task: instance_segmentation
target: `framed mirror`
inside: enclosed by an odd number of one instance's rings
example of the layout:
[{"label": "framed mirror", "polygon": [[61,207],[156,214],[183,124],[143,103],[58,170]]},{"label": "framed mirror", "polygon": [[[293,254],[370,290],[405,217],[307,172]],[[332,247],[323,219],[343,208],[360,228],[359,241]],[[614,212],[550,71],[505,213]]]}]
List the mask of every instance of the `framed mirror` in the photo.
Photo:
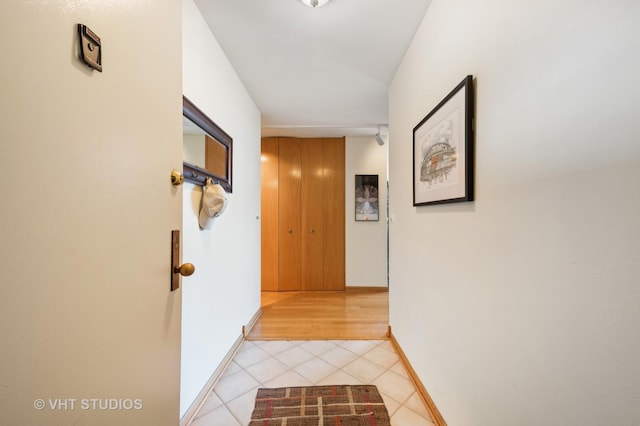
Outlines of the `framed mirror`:
[{"label": "framed mirror", "polygon": [[211,178],[214,183],[219,183],[227,192],[232,193],[232,138],[187,98],[183,95],[183,171],[185,180],[198,185],[205,185],[207,179]]}]

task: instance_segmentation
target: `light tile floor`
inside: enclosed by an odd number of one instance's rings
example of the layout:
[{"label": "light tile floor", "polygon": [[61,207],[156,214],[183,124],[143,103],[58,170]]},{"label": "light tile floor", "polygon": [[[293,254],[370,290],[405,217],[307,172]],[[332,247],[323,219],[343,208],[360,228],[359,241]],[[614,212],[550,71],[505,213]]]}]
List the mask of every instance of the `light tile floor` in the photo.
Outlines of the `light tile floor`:
[{"label": "light tile floor", "polygon": [[324,341],[245,341],[196,415],[191,426],[245,426],[249,424],[258,388],[263,387],[270,388],[292,386],[373,384],[377,386],[385,402],[393,426],[433,426],[430,417],[390,342],[381,340],[344,340]]}]

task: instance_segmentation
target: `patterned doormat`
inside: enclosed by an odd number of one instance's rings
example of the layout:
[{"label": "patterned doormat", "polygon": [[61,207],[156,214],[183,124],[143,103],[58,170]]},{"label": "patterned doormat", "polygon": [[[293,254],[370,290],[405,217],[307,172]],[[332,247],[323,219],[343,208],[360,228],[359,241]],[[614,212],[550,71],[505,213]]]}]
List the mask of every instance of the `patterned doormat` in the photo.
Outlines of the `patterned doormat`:
[{"label": "patterned doormat", "polygon": [[249,426],[326,426],[330,425],[353,426],[365,425],[390,426],[389,415],[376,386],[370,385],[349,386],[345,385],[332,386],[293,387],[269,389],[259,389],[256,397],[255,406]]}]

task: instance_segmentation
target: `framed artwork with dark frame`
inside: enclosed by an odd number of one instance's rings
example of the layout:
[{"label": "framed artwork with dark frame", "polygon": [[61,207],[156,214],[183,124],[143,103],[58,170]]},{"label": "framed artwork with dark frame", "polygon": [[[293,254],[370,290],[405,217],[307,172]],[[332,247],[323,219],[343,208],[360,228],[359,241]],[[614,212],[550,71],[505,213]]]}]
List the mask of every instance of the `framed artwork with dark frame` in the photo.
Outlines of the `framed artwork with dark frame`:
[{"label": "framed artwork with dark frame", "polygon": [[413,205],[417,206],[470,201],[474,201],[474,135],[473,130],[474,102],[473,76],[469,75],[456,87],[426,116],[413,128]]},{"label": "framed artwork with dark frame", "polygon": [[379,198],[378,175],[355,175],[355,221],[379,221]]}]

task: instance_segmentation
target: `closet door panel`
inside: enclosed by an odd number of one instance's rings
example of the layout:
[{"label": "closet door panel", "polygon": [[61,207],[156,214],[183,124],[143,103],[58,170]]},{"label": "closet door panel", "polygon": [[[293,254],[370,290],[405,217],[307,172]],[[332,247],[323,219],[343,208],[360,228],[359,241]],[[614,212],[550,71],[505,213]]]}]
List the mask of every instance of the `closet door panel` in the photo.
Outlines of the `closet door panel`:
[{"label": "closet door panel", "polygon": [[345,290],[345,138],[325,138],[309,139],[287,138],[264,138],[262,144],[262,290],[269,291],[323,290]]},{"label": "closet door panel", "polygon": [[261,218],[261,287],[262,291],[278,291],[278,168],[279,164],[278,153],[278,138],[263,138],[261,146]]},{"label": "closet door panel", "polygon": [[326,190],[323,175],[323,139],[305,139],[301,141],[302,163],[302,172],[301,213],[302,225],[301,229],[302,237],[302,290],[323,290],[324,277],[323,272],[323,236],[324,232],[323,221],[323,197]]},{"label": "closet door panel", "polygon": [[278,266],[279,272],[279,291],[302,290],[301,273],[302,256],[301,251],[301,215],[300,211],[301,195],[301,151],[299,139],[279,138],[279,194],[278,198],[279,222],[278,226],[279,254]]},{"label": "closet door panel", "polygon": [[345,138],[332,138],[323,140],[324,181],[326,189],[324,190],[323,207],[324,228],[323,239],[324,267],[324,290],[345,290],[345,284],[345,150]]}]

